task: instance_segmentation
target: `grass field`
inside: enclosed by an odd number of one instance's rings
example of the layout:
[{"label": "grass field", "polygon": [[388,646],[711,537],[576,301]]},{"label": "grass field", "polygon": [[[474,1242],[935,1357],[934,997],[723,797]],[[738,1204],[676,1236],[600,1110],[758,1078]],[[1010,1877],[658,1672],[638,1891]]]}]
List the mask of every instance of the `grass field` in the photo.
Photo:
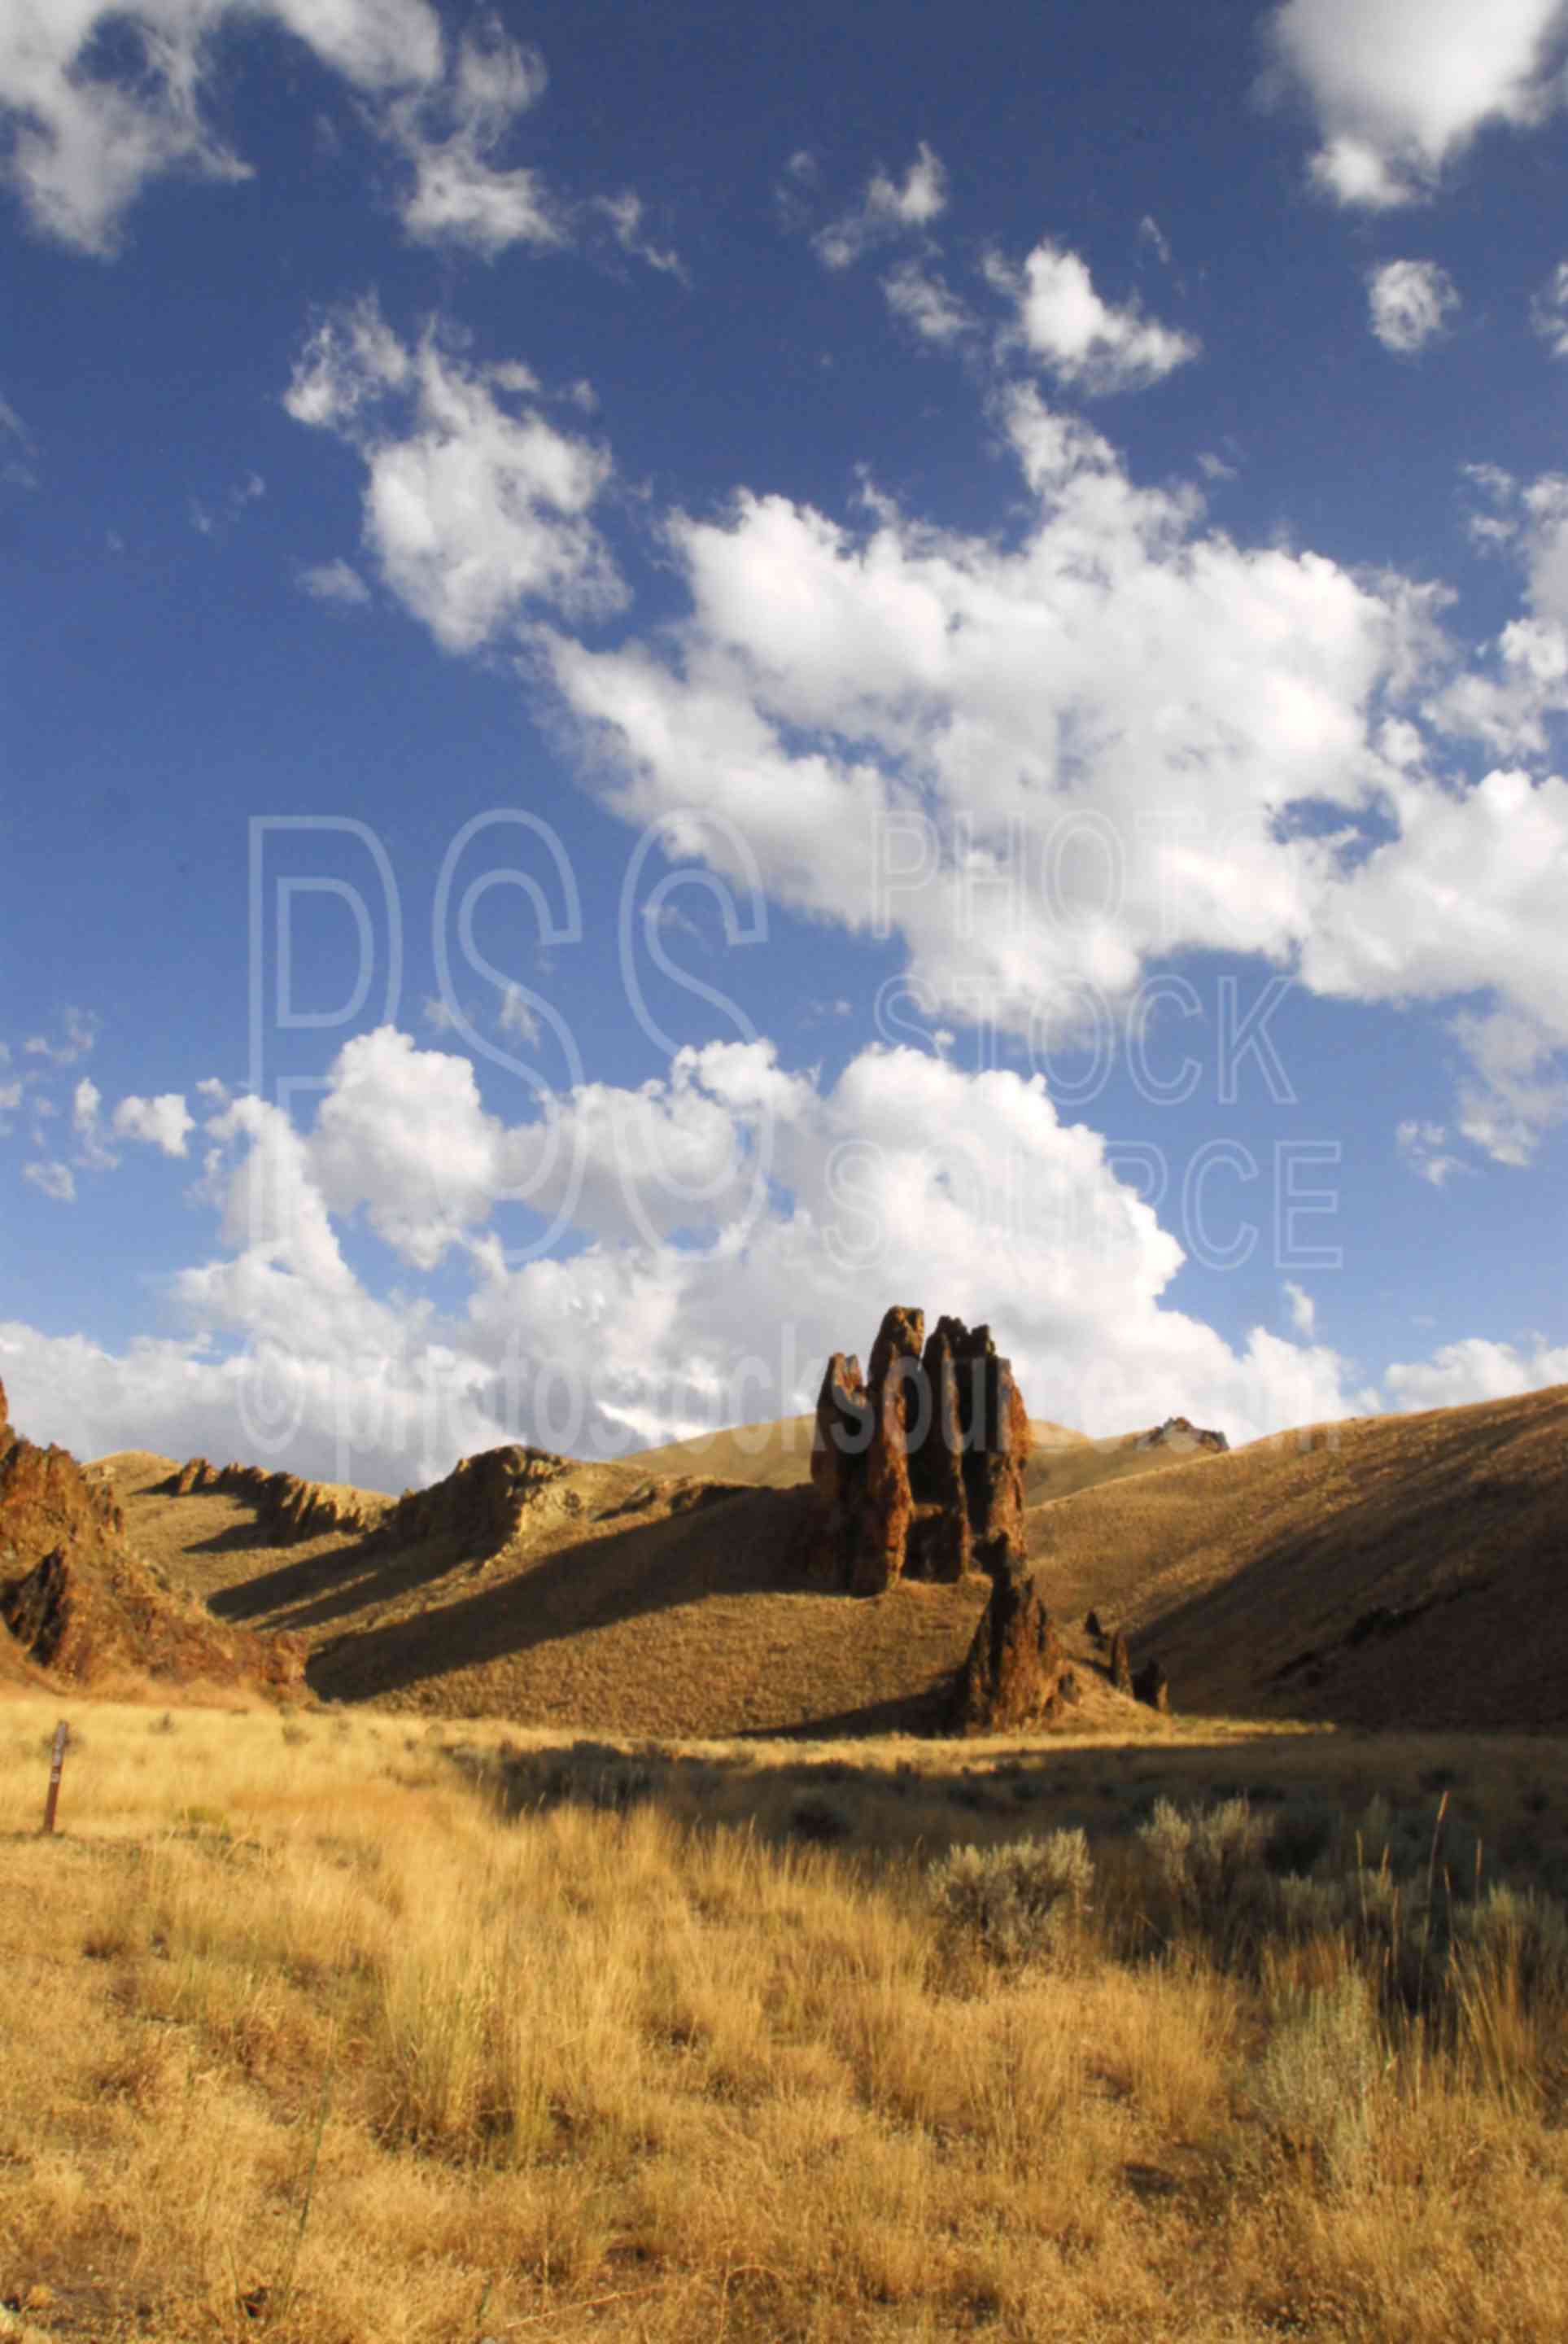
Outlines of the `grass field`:
[{"label": "grass field", "polygon": [[[1568,2329],[1563,1935],[1554,1905],[1474,1902],[1475,1876],[1560,1858],[1568,1760],[1559,1742],[1182,1729],[1144,1745],[598,1743],[367,1712],[229,1713],[75,1702],[58,1839],[35,1835],[57,1700],[0,1702],[0,1826],[8,1893],[0,1907],[0,2335],[355,2344],[519,2338],[642,2339],[1558,2339]],[[1024,1834],[1023,1889],[1051,1866],[1078,1884],[1031,1917],[997,1850]],[[1240,1785],[1252,1793],[1184,1844],[1161,1797],[1209,1814]],[[1454,1947],[1441,1968],[1430,1930],[1446,1908]]]}]

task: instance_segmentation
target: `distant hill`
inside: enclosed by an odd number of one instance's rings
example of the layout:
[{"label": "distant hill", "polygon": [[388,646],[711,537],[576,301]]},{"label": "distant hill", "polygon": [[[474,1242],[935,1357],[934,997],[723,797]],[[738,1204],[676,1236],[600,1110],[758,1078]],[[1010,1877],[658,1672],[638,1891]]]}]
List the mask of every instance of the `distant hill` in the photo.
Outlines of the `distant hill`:
[{"label": "distant hill", "polygon": [[[635,1454],[626,1461],[652,1475],[692,1474],[779,1490],[809,1482],[815,1417],[804,1414],[771,1422],[728,1430]],[[1148,1435],[1130,1434],[1100,1440],[1044,1420],[1030,1420],[1034,1448],[1026,1474],[1026,1491],[1031,1502],[1067,1494],[1106,1479],[1158,1469],[1173,1461],[1181,1450],[1141,1448]]]}]

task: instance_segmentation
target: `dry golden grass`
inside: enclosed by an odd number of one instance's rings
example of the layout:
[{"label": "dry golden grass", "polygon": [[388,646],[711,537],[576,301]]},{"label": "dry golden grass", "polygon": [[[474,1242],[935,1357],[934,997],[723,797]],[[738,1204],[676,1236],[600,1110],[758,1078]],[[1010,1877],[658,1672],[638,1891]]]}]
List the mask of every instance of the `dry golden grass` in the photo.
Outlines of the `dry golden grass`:
[{"label": "dry golden grass", "polygon": [[[172,1713],[77,1703],[57,1841],[34,1835],[55,1706],[27,1695],[0,1703],[0,1826],[8,1893],[0,1904],[0,2298],[21,2306],[0,2333],[188,2344],[261,2334],[291,2344],[599,2337],[614,2344],[987,2337],[1212,2344],[1293,2333],[1384,2344],[1558,2339],[1568,2330],[1568,2138],[1561,2127],[1562,2014],[1500,1969],[1450,2042],[1412,2024],[1376,2035],[1340,1945],[1305,1944],[1273,1973],[1221,1972],[1194,1941],[1141,1962],[1110,1845],[1101,1899],[1052,1968],[998,1969],[935,1920],[922,1860],[954,1838],[997,1838],[1069,1812],[1060,1767],[1091,1784],[1157,1765],[1156,1788],[1211,1789],[1243,1768],[1332,1794],[1435,1773],[1434,1746],[1287,1734],[1136,1752],[891,1744],[833,1756],[791,1745],[571,1753],[503,1728],[417,1727],[391,1714]],[[1561,1803],[1565,1762],[1556,1744],[1448,1743],[1445,1765],[1492,1819]],[[1352,2124],[1322,2152],[1304,2132],[1322,2013],[1327,2052],[1359,2069]],[[838,1766],[819,1794],[849,1819],[838,1847],[812,1846],[811,1767]],[[881,1825],[923,1806],[923,1846]],[[508,1781],[524,1801],[510,1818],[489,1793]],[[1040,1796],[1000,1809],[1033,1768]]]}]

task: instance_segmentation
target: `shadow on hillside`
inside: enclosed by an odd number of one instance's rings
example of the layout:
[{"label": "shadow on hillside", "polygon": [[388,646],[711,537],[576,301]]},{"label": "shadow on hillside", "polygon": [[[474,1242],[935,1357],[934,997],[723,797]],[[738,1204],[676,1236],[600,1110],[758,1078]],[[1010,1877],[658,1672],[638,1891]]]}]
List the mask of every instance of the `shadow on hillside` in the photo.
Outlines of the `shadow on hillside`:
[{"label": "shadow on hillside", "polygon": [[1386,1460],[1370,1455],[1330,1511],[1303,1529],[1281,1529],[1221,1584],[1140,1619],[1133,1635],[1135,1657],[1154,1651],[1169,1672],[1177,1706],[1367,1727],[1544,1728],[1568,1723],[1568,1611],[1561,1585],[1568,1492],[1530,1441],[1512,1472],[1486,1469],[1521,1436],[1515,1424],[1467,1428],[1462,1448],[1422,1459],[1389,1484]]},{"label": "shadow on hillside", "polygon": [[[834,1591],[805,1577],[800,1567],[800,1541],[811,1501],[808,1490],[749,1491],[714,1512],[697,1536],[690,1512],[630,1527],[544,1557],[489,1587],[409,1617],[349,1632],[314,1652],[306,1670],[310,1685],[323,1698],[361,1699],[392,1693],[431,1679],[712,1596],[796,1594],[820,1598]],[[354,1551],[329,1560],[339,1572],[371,1561],[373,1571],[273,1622],[291,1629],[359,1610],[454,1568],[449,1559],[432,1564],[423,1550],[399,1566],[396,1554],[363,1556]],[[271,1603],[290,1574],[269,1573]],[[259,1581],[232,1593],[246,1601]]]},{"label": "shadow on hillside", "polygon": [[737,1745],[688,1753],[648,1744],[628,1748],[588,1738],[542,1749],[447,1747],[443,1755],[510,1818],[569,1804],[618,1814],[648,1804],[684,1827],[752,1830],[776,1844],[817,1843],[879,1863],[891,1855],[925,1862],[956,1844],[1000,1844],[1053,1830],[1081,1828],[1094,1843],[1128,1838],[1150,1820],[1161,1799],[1192,1812],[1242,1795],[1265,1824],[1271,1840],[1270,1870],[1305,1872],[1347,1822],[1352,1828],[1375,1796],[1388,1803],[1380,1825],[1402,1851],[1427,1864],[1441,1830],[1442,1858],[1458,1877],[1472,1878],[1476,1848],[1483,1846],[1492,1877],[1523,1874],[1562,1894],[1568,1888],[1568,1833],[1543,1822],[1543,1783],[1558,1778],[1563,1761],[1553,1744],[1543,1773],[1513,1773],[1480,1742],[1469,1751],[1447,1737],[1283,1736],[1278,1733],[1207,1743],[1104,1743],[998,1752],[939,1742],[904,1760],[803,1751],[799,1759]]},{"label": "shadow on hillside", "polygon": [[785,1741],[859,1740],[900,1733],[926,1737],[940,1735],[948,1729],[959,1670],[954,1667],[940,1681],[918,1692],[796,1722],[739,1728],[732,1738],[740,1743]]},{"label": "shadow on hillside", "polygon": [[[428,1541],[408,1548],[388,1547],[370,1532],[349,1546],[283,1564],[215,1592],[207,1600],[214,1613],[234,1623],[263,1623],[269,1628],[302,1632],[393,1600],[422,1583],[437,1580],[464,1567],[464,1551],[457,1541]],[[268,1544],[266,1540],[230,1539],[231,1545]]]}]

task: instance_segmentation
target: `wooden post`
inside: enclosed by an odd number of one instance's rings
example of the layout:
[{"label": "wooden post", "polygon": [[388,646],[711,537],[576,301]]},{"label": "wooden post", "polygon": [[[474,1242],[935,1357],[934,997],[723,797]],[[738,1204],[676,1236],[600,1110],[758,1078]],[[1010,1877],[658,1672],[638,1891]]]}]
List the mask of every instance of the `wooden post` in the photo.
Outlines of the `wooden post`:
[{"label": "wooden post", "polygon": [[57,1803],[65,1756],[69,1739],[69,1725],[62,1720],[56,1729],[52,1750],[51,1770],[43,1825],[45,1834],[51,1834],[55,1832]]}]

